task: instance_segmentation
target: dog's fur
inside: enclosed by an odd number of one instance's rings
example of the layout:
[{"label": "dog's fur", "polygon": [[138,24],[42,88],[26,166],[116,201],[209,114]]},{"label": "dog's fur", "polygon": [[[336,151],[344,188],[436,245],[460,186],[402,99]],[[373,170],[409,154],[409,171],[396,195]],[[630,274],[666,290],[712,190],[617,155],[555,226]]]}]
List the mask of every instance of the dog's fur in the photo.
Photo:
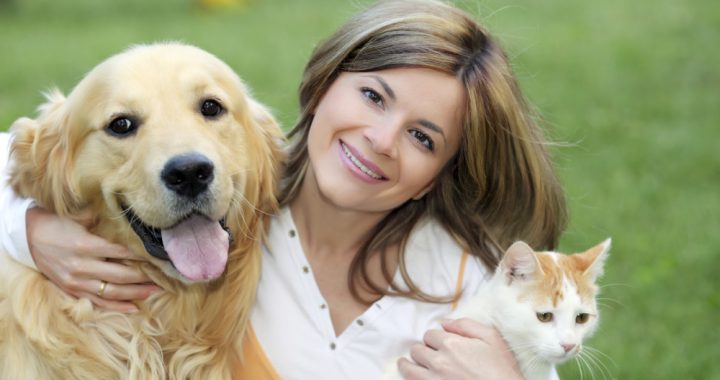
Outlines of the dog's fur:
[{"label": "dog's fur", "polygon": [[[181,43],[136,46],[96,66],[66,97],[56,91],[50,93],[36,120],[21,118],[11,127],[15,135],[11,150],[11,184],[18,194],[35,199],[38,204],[68,218],[90,210],[95,219],[91,232],[128,247],[144,260],[126,262],[138,266],[165,290],[138,304],[140,312],[130,315],[95,309],[88,300],[78,300],[63,293],[42,275],[21,266],[0,253],[0,379],[226,379],[241,359],[241,343],[259,278],[262,239],[269,214],[277,208],[274,194],[281,154],[282,135],[270,113],[248,95],[246,87],[228,66],[207,52]],[[146,224],[159,228],[168,228],[190,214],[201,214],[214,221],[224,219],[232,237],[225,272],[214,281],[189,281],[167,261],[150,256],[124,214],[124,205]],[[189,153],[202,155],[214,164],[214,179],[202,200],[182,200],[159,179],[165,164],[174,157]],[[128,117],[138,129],[122,137],[108,130],[110,123],[118,117]],[[216,117],[207,117],[199,110],[207,98],[221,103],[225,111]]]}]

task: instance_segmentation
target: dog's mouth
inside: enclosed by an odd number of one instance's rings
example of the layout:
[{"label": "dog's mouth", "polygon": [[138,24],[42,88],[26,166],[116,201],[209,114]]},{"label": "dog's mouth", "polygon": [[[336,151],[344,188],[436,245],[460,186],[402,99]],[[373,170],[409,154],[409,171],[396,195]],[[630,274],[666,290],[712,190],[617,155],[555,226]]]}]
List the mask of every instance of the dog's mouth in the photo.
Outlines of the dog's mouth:
[{"label": "dog's mouth", "polygon": [[147,252],[152,256],[158,259],[169,261],[172,265],[182,276],[191,281],[206,281],[218,278],[224,271],[227,260],[229,247],[232,237],[224,219],[218,221],[214,221],[197,212],[190,213],[171,227],[162,229],[151,226],[143,222],[129,207],[121,205],[124,214],[131,226],[142,242]]}]

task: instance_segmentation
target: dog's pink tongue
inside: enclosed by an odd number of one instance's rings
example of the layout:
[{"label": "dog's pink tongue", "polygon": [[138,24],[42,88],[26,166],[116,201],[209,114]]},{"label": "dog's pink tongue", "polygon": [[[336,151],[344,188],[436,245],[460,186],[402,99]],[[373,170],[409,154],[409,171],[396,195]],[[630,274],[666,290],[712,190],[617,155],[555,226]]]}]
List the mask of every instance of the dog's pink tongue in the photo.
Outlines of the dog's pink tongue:
[{"label": "dog's pink tongue", "polygon": [[192,281],[210,280],[218,278],[223,272],[227,261],[229,245],[229,237],[227,232],[221,228],[220,223],[199,215],[194,215],[176,226],[167,230],[163,229],[161,233],[164,247],[170,259],[177,270],[188,279]]}]

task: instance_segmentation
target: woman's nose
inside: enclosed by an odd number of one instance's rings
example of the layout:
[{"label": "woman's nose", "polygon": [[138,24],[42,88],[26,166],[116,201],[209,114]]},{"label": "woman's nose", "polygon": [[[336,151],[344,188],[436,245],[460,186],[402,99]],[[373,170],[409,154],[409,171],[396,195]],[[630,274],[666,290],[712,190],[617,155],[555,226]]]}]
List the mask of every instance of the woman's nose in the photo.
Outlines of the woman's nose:
[{"label": "woman's nose", "polygon": [[384,121],[375,123],[372,125],[365,128],[364,134],[370,143],[371,147],[375,153],[387,156],[392,158],[396,158],[400,135],[402,128],[402,123],[397,120],[386,120]]}]

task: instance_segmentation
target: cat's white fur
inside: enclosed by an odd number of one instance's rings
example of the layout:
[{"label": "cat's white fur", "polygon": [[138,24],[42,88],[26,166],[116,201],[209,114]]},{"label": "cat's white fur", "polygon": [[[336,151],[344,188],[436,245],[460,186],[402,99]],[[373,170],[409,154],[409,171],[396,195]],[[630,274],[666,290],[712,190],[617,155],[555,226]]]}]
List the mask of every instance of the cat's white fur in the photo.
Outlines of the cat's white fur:
[{"label": "cat's white fur", "polygon": [[[556,252],[535,252],[524,242],[516,242],[507,250],[494,275],[467,303],[453,313],[449,318],[469,318],[485,324],[495,326],[513,351],[526,380],[546,380],[551,378],[552,367],[576,356],[582,349],[582,342],[593,333],[598,323],[598,314],[596,300],[597,290],[596,281],[603,271],[603,266],[612,241],[608,239],[600,244],[582,253],[567,256]],[[382,378],[386,380],[403,379],[397,369],[397,359],[388,365]],[[541,322],[537,313],[554,313],[550,322]],[[591,315],[586,323],[576,323],[576,317],[583,312]]]}]

